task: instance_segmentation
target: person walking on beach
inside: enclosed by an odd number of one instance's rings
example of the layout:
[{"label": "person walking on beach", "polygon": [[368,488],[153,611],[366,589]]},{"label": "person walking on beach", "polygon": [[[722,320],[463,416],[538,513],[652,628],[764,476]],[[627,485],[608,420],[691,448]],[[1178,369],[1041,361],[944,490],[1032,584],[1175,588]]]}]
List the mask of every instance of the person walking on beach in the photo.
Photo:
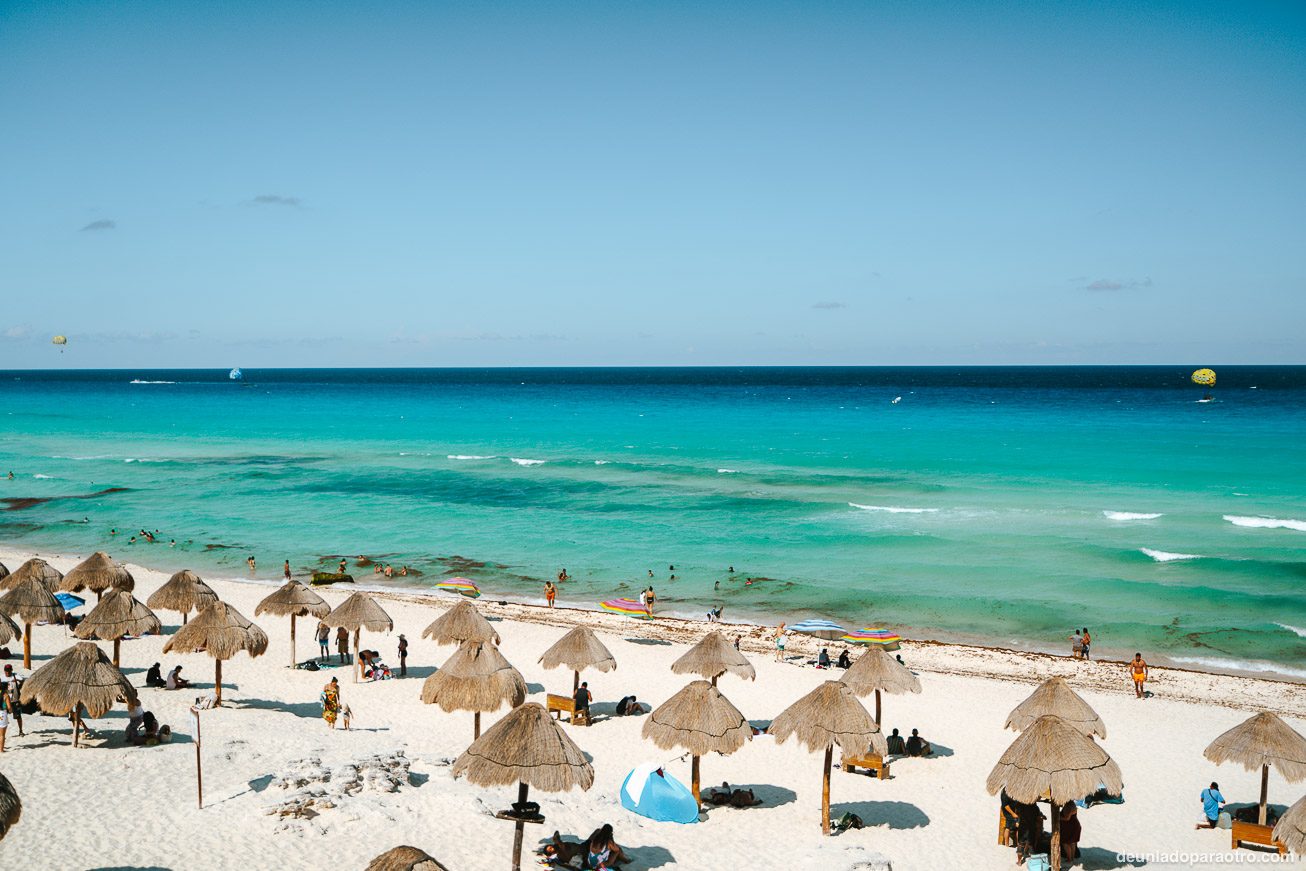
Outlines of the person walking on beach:
[{"label": "person walking on beach", "polygon": [[283,571],[285,581],[290,581],[292,577],[290,564],[288,560],[284,560]]},{"label": "person walking on beach", "polygon": [[1082,655],[1085,660],[1091,660],[1090,650],[1091,638],[1089,631],[1085,626],[1081,631],[1082,641]]},{"label": "person walking on beach", "polygon": [[336,640],[340,664],[347,664],[349,655],[349,638],[348,631],[342,626],[337,629]]},{"label": "person walking on beach", "polygon": [[320,621],[316,631],[316,637],[320,650],[320,659],[324,661],[329,660],[329,652],[330,630],[325,623]]},{"label": "person walking on beach", "polygon": [[324,687],[320,699],[323,708],[322,717],[333,731],[336,727],[336,721],[341,709],[341,703],[339,686],[337,677],[332,677]]},{"label": "person walking on beach", "polygon": [[408,643],[404,634],[400,634],[398,644],[398,653],[400,669],[400,677],[406,676],[406,661],[408,649]]},{"label": "person walking on beach", "polygon": [[544,590],[547,606],[552,609],[554,606],[556,595],[556,586],[550,581],[546,581]]},{"label": "person walking on beach", "polygon": [[10,712],[19,729],[19,737],[25,736],[23,725],[22,710],[20,702],[20,694],[22,683],[11,664],[5,664],[4,669],[4,692],[7,696],[10,704]]},{"label": "person walking on beach", "polygon": [[650,619],[653,617],[653,613],[656,597],[652,586],[650,585],[647,590],[645,601],[645,607],[647,615]]},{"label": "person walking on beach", "polygon": [[775,657],[775,661],[780,662],[784,662],[786,641],[785,639],[786,625],[783,621],[775,630],[774,637],[776,649]]},{"label": "person walking on beach", "polygon": [[1129,664],[1129,668],[1136,694],[1136,697],[1141,699],[1145,697],[1144,684],[1149,675],[1149,667],[1142,657],[1141,653],[1136,652],[1134,659]]}]

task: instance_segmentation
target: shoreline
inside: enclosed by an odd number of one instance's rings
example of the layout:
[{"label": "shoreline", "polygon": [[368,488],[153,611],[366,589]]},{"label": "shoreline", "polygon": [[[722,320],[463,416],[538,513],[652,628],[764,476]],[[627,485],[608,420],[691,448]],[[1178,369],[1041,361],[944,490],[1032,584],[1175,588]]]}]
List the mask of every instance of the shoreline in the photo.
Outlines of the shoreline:
[{"label": "shoreline", "polygon": [[[899,651],[914,671],[1037,685],[1053,675],[1075,680],[1076,686],[1104,692],[1124,692],[1129,689],[1125,660],[1102,658],[1087,661],[1043,651],[930,639],[904,639]],[[544,605],[483,596],[474,603],[488,619],[566,628],[582,623],[600,633],[669,644],[692,644],[713,627],[740,639],[740,650],[753,655],[773,656],[775,650],[771,635],[775,624],[724,621],[714,624],[702,619],[665,615],[649,621],[582,607]],[[1151,658],[1151,689],[1171,700],[1253,711],[1270,710],[1281,715],[1306,718],[1306,682],[1289,677],[1205,670],[1177,665],[1160,655]],[[316,586],[316,593],[365,591],[382,600],[444,611],[459,597],[430,590],[399,590],[355,581],[351,584]],[[815,659],[819,649],[848,647],[855,655],[861,645],[832,642],[791,632],[787,636],[787,661]],[[0,560],[13,570],[24,561],[35,556],[75,564],[86,557],[74,554],[54,553],[41,554],[0,544]],[[283,580],[212,576],[204,578],[211,585],[234,585],[275,589]],[[123,562],[135,574],[160,572],[140,563]]]}]

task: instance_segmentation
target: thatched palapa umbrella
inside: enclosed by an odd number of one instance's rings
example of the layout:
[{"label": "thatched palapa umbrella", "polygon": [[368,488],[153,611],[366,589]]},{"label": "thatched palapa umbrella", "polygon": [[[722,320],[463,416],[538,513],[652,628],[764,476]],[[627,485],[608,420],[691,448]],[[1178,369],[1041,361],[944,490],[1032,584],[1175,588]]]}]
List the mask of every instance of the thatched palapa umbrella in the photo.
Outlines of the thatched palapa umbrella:
[{"label": "thatched palapa umbrella", "polygon": [[57,590],[75,593],[85,589],[96,593],[98,601],[106,590],[115,589],[130,591],[134,590],[134,579],[124,566],[116,563],[105,552],[96,552],[64,575],[57,585]]},{"label": "thatched palapa umbrella", "polygon": [[6,645],[10,642],[23,636],[22,628],[6,615],[0,612],[0,645]]},{"label": "thatched palapa umbrella", "polygon": [[2,774],[0,774],[0,840],[2,840],[10,828],[18,823],[21,816],[22,806],[21,801],[11,782]]},{"label": "thatched palapa umbrella", "polygon": [[1096,735],[1101,739],[1106,739],[1106,728],[1100,717],[1069,685],[1063,677],[1052,677],[1043,683],[1027,698],[1013,710],[1006,721],[1005,728],[1022,732],[1044,715],[1056,716],[1085,735]]},{"label": "thatched palapa umbrella", "polygon": [[44,712],[60,715],[73,714],[74,731],[73,744],[78,745],[82,708],[91,719],[101,717],[119,700],[134,701],[137,692],[122,673],[93,642],[78,642],[53,658],[32,673],[21,689],[21,702],[35,701]]},{"label": "thatched palapa umbrella", "polygon": [[740,711],[708,681],[696,679],[653,711],[642,727],[642,735],[663,750],[680,749],[688,751],[692,756],[691,771],[692,791],[696,802],[700,802],[700,757],[713,752],[727,755],[741,748],[752,736],[751,727]]},{"label": "thatched palapa umbrella", "polygon": [[193,610],[199,612],[218,601],[218,596],[197,574],[187,568],[172,575],[168,581],[147,598],[146,605],[152,609],[178,611],[183,615],[183,624],[188,623],[188,613]]},{"label": "thatched palapa umbrella", "polygon": [[546,651],[539,660],[545,669],[550,669],[562,666],[574,671],[573,695],[579,687],[579,675],[582,670],[591,668],[605,673],[616,669],[617,663],[610,651],[602,643],[591,629],[583,625],[578,625],[568,632]]},{"label": "thatched palapa umbrella", "polygon": [[0,589],[11,589],[19,583],[28,578],[35,578],[45,585],[50,592],[55,592],[64,575],[42,559],[35,557],[26,561],[15,572],[0,575]]},{"label": "thatched palapa umbrella", "polygon": [[164,645],[163,652],[192,653],[206,652],[215,660],[215,705],[222,705],[222,662],[233,657],[242,650],[247,651],[252,658],[262,655],[267,649],[268,639],[263,630],[245,618],[229,604],[218,601],[199,612],[195,623],[187,623]]},{"label": "thatched palapa umbrella", "polygon": [[725,637],[719,630],[713,630],[672,664],[672,673],[697,675],[709,679],[714,686],[718,677],[728,672],[748,680],[754,680],[756,676],[754,667]]},{"label": "thatched palapa umbrella", "polygon": [[792,736],[796,736],[800,744],[811,752],[824,751],[824,757],[821,824],[824,835],[830,833],[830,779],[833,747],[837,744],[846,756],[862,755],[871,749],[883,757],[887,752],[887,744],[876,723],[848,686],[839,681],[831,680],[825,682],[796,702],[775,718],[767,731],[776,737],[777,743],[782,743]]},{"label": "thatched palapa umbrella", "polygon": [[312,616],[321,619],[331,612],[331,606],[316,593],[298,581],[288,580],[284,585],[261,601],[256,608],[255,615],[259,616],[265,612],[278,616],[289,616],[291,641],[292,668],[297,665],[295,635],[296,617]]},{"label": "thatched palapa umbrella", "polygon": [[5,588],[4,582],[10,573],[7,567],[0,561],[0,589]]},{"label": "thatched palapa umbrella", "polygon": [[443,614],[437,618],[423,630],[422,637],[429,638],[440,645],[450,644],[459,645],[465,641],[500,643],[500,636],[469,600],[464,599],[457,602]]},{"label": "thatched palapa umbrella", "polygon": [[24,668],[31,669],[31,626],[37,623],[60,623],[64,617],[64,610],[45,583],[32,574],[16,582],[0,599],[0,612],[10,616],[17,616],[23,624]]},{"label": "thatched palapa umbrella", "polygon": [[424,851],[412,846],[402,845],[391,849],[373,858],[364,871],[450,871],[445,866]]},{"label": "thatched palapa umbrella", "polygon": [[1289,782],[1306,781],[1306,740],[1275,714],[1263,711],[1220,735],[1205,749],[1204,754],[1207,759],[1217,764],[1231,761],[1242,765],[1248,770],[1261,769],[1261,784],[1258,823],[1265,826],[1269,768],[1273,768]]},{"label": "thatched palapa umbrella", "polygon": [[323,623],[332,628],[343,627],[347,630],[353,632],[355,665],[353,670],[356,684],[360,678],[362,665],[359,657],[361,634],[363,628],[376,632],[393,630],[393,621],[367,592],[355,592],[323,618]]},{"label": "thatched palapa umbrella", "polygon": [[514,708],[522,704],[527,692],[524,678],[503,656],[493,643],[468,641],[463,643],[440,669],[428,677],[422,687],[421,698],[424,703],[437,704],[445,711],[474,711],[474,739],[480,736],[480,714],[496,711],[505,703]]},{"label": "thatched palapa umbrella", "polygon": [[839,679],[861,698],[875,692],[875,723],[881,724],[881,690],[892,694],[921,693],[920,681],[911,671],[880,647],[869,647]]},{"label": "thatched palapa umbrella", "polygon": [[[518,805],[526,803],[530,786],[548,792],[565,792],[576,786],[587,791],[593,783],[594,770],[580,749],[540,704],[528,703],[517,707],[478,738],[453,764],[453,777],[467,776],[468,781],[478,786],[492,787],[518,784]],[[518,819],[515,828],[512,869],[520,869],[524,822]]]},{"label": "thatched palapa umbrella", "polygon": [[1017,802],[1033,804],[1041,800],[1051,800],[1050,818],[1052,827],[1051,868],[1058,871],[1061,858],[1060,831],[1060,810],[1066,803],[1081,800],[1098,791],[1100,785],[1105,785],[1108,794],[1119,795],[1123,788],[1122,776],[1118,766],[1106,752],[1076,726],[1051,715],[1045,715],[1024,730],[1004,753],[987,779],[987,791],[994,795],[1004,792]]},{"label": "thatched palapa umbrella", "polygon": [[74,631],[76,637],[87,640],[96,639],[114,642],[112,662],[117,667],[120,663],[120,642],[124,636],[139,636],[151,633],[159,634],[163,631],[160,621],[149,608],[134,598],[131,593],[122,589],[110,588],[97,605],[78,625]]},{"label": "thatched palapa umbrella", "polygon": [[1282,844],[1290,851],[1296,854],[1306,856],[1306,795],[1295,803],[1279,820],[1272,832],[1272,839]]}]

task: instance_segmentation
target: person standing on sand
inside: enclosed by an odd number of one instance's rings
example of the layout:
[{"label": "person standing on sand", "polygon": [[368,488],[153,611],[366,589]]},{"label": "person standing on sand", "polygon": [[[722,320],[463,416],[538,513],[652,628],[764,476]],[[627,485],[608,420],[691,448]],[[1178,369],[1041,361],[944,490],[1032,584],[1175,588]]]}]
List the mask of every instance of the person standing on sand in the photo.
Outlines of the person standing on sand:
[{"label": "person standing on sand", "polygon": [[776,648],[775,661],[780,662],[784,661],[786,641],[785,638],[786,626],[785,622],[781,622],[775,631],[774,636],[775,644]]},{"label": "person standing on sand", "polygon": [[1148,665],[1144,660],[1140,652],[1136,652],[1134,659],[1129,664],[1129,669],[1134,685],[1136,697],[1141,699],[1145,697],[1144,684],[1149,675],[1149,669]]},{"label": "person standing on sand", "polygon": [[1085,660],[1091,660],[1090,648],[1091,642],[1091,637],[1088,629],[1085,627],[1081,629],[1082,643],[1082,655]]},{"label": "person standing on sand", "polygon": [[645,603],[646,612],[650,620],[653,616],[653,612],[656,598],[652,585],[648,587]]},{"label": "person standing on sand", "polygon": [[347,664],[349,655],[349,634],[345,627],[342,626],[337,628],[336,641],[340,664]]},{"label": "person standing on sand", "polygon": [[399,636],[398,647],[398,652],[400,668],[400,677],[406,676],[406,662],[408,647],[408,643],[405,636],[401,633]]},{"label": "person standing on sand", "polygon": [[336,727],[336,721],[341,709],[341,704],[338,678],[332,677],[328,683],[324,686],[320,699],[323,708],[322,717],[333,731]]},{"label": "person standing on sand", "polygon": [[1077,660],[1082,658],[1083,652],[1083,641],[1082,636],[1078,631],[1072,630],[1072,635],[1070,639],[1072,642],[1072,657]]},{"label": "person standing on sand", "polygon": [[316,631],[316,638],[319,645],[320,653],[320,659],[324,661],[329,659],[329,652],[330,630],[325,623],[320,621]]},{"label": "person standing on sand", "polygon": [[546,581],[544,592],[548,608],[553,608],[554,606],[556,595],[556,588],[551,581]]}]

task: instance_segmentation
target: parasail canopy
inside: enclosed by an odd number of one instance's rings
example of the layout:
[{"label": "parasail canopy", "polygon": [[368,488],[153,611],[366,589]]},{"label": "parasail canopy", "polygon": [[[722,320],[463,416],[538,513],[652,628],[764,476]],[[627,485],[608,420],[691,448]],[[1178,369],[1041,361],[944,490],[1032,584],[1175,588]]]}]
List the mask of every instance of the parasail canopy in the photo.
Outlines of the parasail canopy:
[{"label": "parasail canopy", "polygon": [[62,335],[57,335],[52,338],[52,344],[57,345],[67,345],[67,338]]},{"label": "parasail canopy", "polygon": [[1193,372],[1190,379],[1197,384],[1210,387],[1216,385],[1216,374],[1214,370],[1207,368],[1202,368]]}]

